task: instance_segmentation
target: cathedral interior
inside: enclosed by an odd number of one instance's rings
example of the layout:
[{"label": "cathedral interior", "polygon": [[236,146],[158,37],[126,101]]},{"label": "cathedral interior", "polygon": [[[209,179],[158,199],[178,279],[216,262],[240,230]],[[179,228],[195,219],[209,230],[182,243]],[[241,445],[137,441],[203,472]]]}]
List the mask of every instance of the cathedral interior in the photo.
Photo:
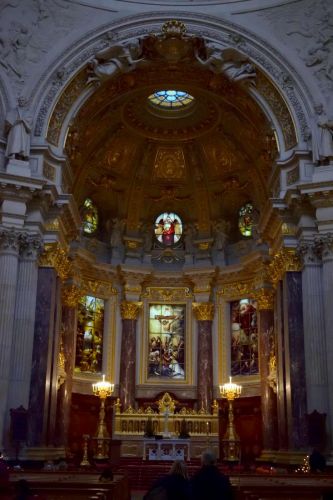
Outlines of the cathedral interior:
[{"label": "cathedral interior", "polygon": [[[183,458],[198,458],[208,445],[221,460],[242,464],[269,463],[298,466],[313,447],[321,451],[332,466],[333,392],[333,338],[333,140],[332,6],[329,1],[290,0],[244,1],[157,0],[51,0],[2,3],[0,7],[0,332],[0,446],[6,458],[34,462],[70,457],[76,460],[143,457],[152,461],[161,448],[150,449],[145,439],[150,434],[174,442],[172,452]],[[185,437],[187,446],[178,444]]]}]

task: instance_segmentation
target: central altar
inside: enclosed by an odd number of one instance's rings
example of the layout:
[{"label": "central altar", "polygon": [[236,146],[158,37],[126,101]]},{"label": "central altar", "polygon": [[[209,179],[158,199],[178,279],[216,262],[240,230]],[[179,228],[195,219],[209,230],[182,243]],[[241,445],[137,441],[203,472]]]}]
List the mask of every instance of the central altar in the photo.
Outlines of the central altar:
[{"label": "central altar", "polygon": [[119,399],[114,406],[114,415],[113,438],[121,441],[121,456],[128,457],[141,457],[145,460],[190,460],[190,457],[199,457],[209,447],[219,456],[218,419],[218,406],[216,400],[212,406],[212,414],[202,408],[197,411],[183,406],[166,392],[162,397],[149,407],[136,409],[130,407],[122,413]]},{"label": "central altar", "polygon": [[156,440],[152,439],[143,439],[143,460],[173,460],[185,460],[190,461],[190,439],[160,439]]}]

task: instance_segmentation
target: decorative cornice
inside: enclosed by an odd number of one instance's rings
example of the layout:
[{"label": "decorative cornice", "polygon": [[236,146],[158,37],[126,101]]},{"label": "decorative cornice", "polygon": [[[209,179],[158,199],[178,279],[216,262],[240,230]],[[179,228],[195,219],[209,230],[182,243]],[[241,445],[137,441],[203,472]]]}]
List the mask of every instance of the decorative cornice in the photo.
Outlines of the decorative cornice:
[{"label": "decorative cornice", "polygon": [[58,244],[50,244],[45,246],[45,250],[41,255],[39,259],[39,267],[54,267],[58,275],[62,281],[66,280],[70,276],[72,269],[72,262],[68,259],[67,252],[61,248]]},{"label": "decorative cornice", "polygon": [[163,302],[167,302],[182,301],[193,297],[191,292],[189,288],[187,287],[147,287],[143,297],[152,300]]},{"label": "decorative cornice", "polygon": [[249,297],[253,297],[254,293],[254,285],[253,280],[245,282],[238,282],[240,281],[228,283],[220,287],[217,292],[217,295],[232,298]]},{"label": "decorative cornice", "polygon": [[213,321],[214,317],[215,308],[214,307],[214,303],[195,303],[195,301],[192,305],[195,316],[198,321]]},{"label": "decorative cornice", "polygon": [[137,319],[137,317],[142,307],[142,302],[135,302],[123,301],[120,305],[121,315],[122,319],[128,319],[133,320]]}]

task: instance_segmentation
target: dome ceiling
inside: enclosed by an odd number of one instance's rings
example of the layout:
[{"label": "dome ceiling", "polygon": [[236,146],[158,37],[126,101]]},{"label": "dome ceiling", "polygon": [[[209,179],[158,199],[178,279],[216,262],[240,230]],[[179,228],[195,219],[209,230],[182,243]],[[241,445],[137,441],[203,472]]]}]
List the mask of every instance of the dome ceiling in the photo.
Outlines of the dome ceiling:
[{"label": "dome ceiling", "polygon": [[[174,71],[153,67],[147,70],[139,69],[106,82],[97,88],[79,112],[69,133],[66,146],[74,176],[74,195],[80,205],[87,196],[91,198],[99,210],[102,224],[115,217],[127,218],[127,234],[134,234],[138,231],[140,224],[155,220],[156,215],[162,211],[173,211],[179,214],[185,222],[196,222],[202,234],[209,234],[211,221],[222,219],[236,222],[238,208],[250,199],[260,211],[267,198],[267,182],[271,169],[272,161],[267,151],[267,135],[271,132],[266,118],[249,93],[247,87],[229,81],[223,75],[215,76],[209,71],[183,67]],[[154,92],[163,89],[175,89],[189,92],[194,98],[194,102],[187,109],[171,110],[158,110],[147,99]]]}]

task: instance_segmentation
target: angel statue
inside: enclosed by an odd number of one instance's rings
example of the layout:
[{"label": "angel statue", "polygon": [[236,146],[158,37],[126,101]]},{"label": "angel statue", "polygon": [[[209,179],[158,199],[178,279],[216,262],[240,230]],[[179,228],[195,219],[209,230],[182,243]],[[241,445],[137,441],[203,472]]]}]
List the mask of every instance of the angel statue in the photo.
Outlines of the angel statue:
[{"label": "angel statue", "polygon": [[121,73],[126,73],[135,69],[139,63],[144,61],[144,57],[133,58],[134,53],[134,57],[139,55],[136,46],[130,45],[123,45],[119,44],[108,47],[96,53],[94,58],[91,62],[92,73],[88,78],[87,83],[94,81],[104,81]]}]

